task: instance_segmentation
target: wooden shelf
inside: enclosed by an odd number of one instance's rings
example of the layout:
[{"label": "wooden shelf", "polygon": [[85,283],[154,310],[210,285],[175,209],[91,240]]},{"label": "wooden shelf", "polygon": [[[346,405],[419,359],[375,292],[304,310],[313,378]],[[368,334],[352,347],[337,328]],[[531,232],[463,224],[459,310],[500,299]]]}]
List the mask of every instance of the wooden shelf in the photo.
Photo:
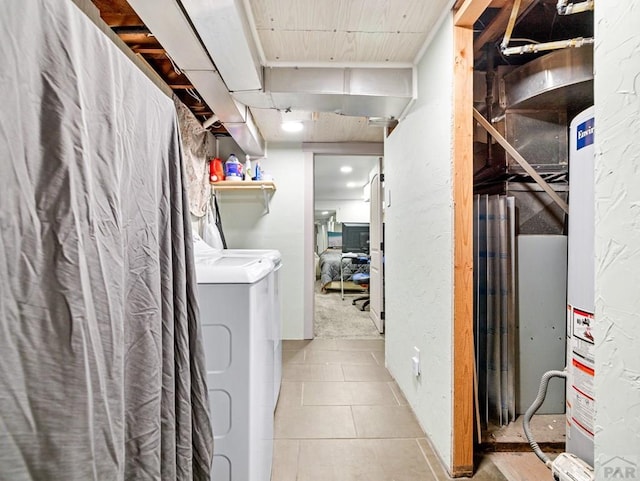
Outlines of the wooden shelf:
[{"label": "wooden shelf", "polygon": [[219,194],[223,192],[231,194],[241,194],[241,193],[254,195],[261,194],[260,196],[266,213],[269,213],[269,202],[271,197],[276,190],[275,182],[271,181],[221,181],[219,182],[211,183],[215,194]]},{"label": "wooden shelf", "polygon": [[274,181],[221,181],[219,182],[212,183],[212,185],[216,191],[232,191],[255,190],[265,190],[275,192],[276,188]]}]

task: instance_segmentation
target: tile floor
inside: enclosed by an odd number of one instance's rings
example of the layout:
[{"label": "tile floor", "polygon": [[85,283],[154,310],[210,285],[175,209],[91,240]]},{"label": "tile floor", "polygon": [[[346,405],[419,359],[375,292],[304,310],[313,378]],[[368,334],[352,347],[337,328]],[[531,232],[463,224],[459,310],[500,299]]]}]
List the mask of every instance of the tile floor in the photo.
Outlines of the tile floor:
[{"label": "tile floor", "polygon": [[[312,341],[283,341],[283,380],[275,421],[275,436],[272,481],[434,481],[449,480],[401,392],[384,366],[384,340],[316,339]],[[484,460],[473,480],[506,480],[490,461]]]}]

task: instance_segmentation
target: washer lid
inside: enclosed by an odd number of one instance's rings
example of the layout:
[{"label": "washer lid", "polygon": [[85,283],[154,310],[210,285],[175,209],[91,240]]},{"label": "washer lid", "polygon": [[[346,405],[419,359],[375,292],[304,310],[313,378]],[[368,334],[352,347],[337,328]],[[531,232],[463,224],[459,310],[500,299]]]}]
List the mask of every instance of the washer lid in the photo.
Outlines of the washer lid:
[{"label": "washer lid", "polygon": [[265,257],[272,261],[276,267],[281,263],[281,255],[280,251],[273,249],[223,249],[219,252],[224,256],[233,257]]},{"label": "washer lid", "polygon": [[198,284],[252,284],[259,281],[273,271],[274,265],[270,260],[265,258],[237,257],[223,257],[217,255],[208,257],[200,256],[195,259],[196,277]]}]

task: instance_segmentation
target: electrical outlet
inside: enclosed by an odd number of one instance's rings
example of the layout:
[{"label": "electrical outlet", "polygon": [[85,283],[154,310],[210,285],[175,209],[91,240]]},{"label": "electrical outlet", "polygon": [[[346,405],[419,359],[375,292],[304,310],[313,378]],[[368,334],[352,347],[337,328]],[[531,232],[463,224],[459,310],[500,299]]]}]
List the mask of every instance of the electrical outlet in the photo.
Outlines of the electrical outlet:
[{"label": "electrical outlet", "polygon": [[413,374],[415,377],[419,377],[421,373],[420,364],[420,350],[416,347],[414,347],[414,355],[412,358],[412,370]]}]

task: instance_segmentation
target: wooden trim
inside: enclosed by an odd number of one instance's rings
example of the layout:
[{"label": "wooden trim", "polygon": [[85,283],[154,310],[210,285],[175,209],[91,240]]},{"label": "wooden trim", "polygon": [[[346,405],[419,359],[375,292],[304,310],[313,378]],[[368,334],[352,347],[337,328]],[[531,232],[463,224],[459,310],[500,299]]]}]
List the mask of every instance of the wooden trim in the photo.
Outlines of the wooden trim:
[{"label": "wooden trim", "polygon": [[453,410],[452,473],[453,477],[470,476],[473,472],[473,365],[474,361],[473,344],[473,119],[472,115],[473,101],[473,29],[454,26],[454,51],[455,57],[454,72],[453,167],[454,235],[454,303],[453,336]]},{"label": "wooden trim", "polygon": [[492,0],[466,0],[454,14],[454,25],[460,27],[472,28],[475,22],[490,4]]},{"label": "wooden trim", "polygon": [[216,191],[241,190],[260,190],[275,191],[276,187],[274,181],[229,181],[226,180],[218,182],[213,182],[211,183]]}]

